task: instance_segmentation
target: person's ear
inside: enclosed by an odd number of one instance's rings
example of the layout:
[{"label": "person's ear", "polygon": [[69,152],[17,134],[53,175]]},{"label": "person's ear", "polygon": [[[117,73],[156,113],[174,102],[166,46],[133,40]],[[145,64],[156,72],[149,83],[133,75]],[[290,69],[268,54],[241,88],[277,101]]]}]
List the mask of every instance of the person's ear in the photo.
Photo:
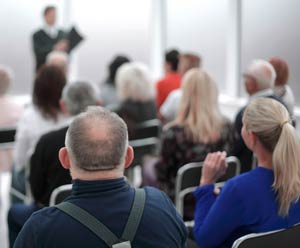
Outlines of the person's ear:
[{"label": "person's ear", "polygon": [[59,103],[61,111],[65,114],[69,114],[68,113],[65,102],[61,99],[60,99]]},{"label": "person's ear", "polygon": [[250,145],[249,143],[251,149],[252,151],[255,145],[257,140],[257,136],[251,131],[248,132],[249,138],[250,143],[249,141]]},{"label": "person's ear", "polygon": [[128,145],[125,158],[125,163],[124,167],[126,168],[130,167],[131,164],[134,158],[134,151],[132,147]]},{"label": "person's ear", "polygon": [[59,152],[59,159],[61,163],[63,168],[68,169],[70,169],[71,166],[70,159],[68,151],[66,147],[64,147],[60,149]]}]

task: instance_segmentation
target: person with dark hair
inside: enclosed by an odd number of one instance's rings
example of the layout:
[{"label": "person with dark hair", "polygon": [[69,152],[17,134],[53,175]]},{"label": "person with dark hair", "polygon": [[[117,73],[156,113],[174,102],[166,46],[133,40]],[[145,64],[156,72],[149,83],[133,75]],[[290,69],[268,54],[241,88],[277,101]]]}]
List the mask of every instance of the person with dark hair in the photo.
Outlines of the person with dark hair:
[{"label": "person with dark hair", "polygon": [[119,103],[119,102],[116,91],[116,84],[115,79],[118,68],[125,63],[131,62],[129,61],[131,60],[127,57],[122,55],[117,55],[111,62],[108,67],[108,71],[109,73],[107,79],[100,86],[100,90],[101,99],[103,106],[114,105]]},{"label": "person with dark hair", "polygon": [[[118,115],[100,107],[89,107],[87,111],[75,117],[70,125],[66,135],[65,146],[59,150],[59,158],[63,167],[69,171],[73,181],[72,194],[60,204],[52,207],[46,208],[34,213],[25,224],[15,242],[15,248],[60,247],[87,247],[91,248],[118,247],[152,247],[161,248],[165,247],[180,248],[186,247],[187,231],[183,221],[170,200],[164,193],[148,186],[142,189],[136,189],[127,184],[124,175],[124,170],[129,167],[134,157],[133,149],[129,144],[126,124]],[[66,211],[66,206],[89,216],[97,226],[105,227],[98,232],[88,225],[88,221],[79,220],[77,214],[73,215]],[[101,233],[104,228],[106,234]]]},{"label": "person with dark hair", "polygon": [[159,80],[156,85],[156,100],[157,108],[159,109],[161,105],[162,105],[169,94],[172,91],[179,88],[181,80],[181,76],[178,72],[179,56],[179,52],[176,50],[169,50],[165,55],[165,77]]},{"label": "person with dark hair", "polygon": [[292,91],[288,84],[289,73],[289,69],[288,65],[286,61],[278,57],[273,57],[269,59],[269,63],[273,66],[276,72],[276,76],[274,88],[273,88],[275,95],[276,95],[281,98],[286,104],[290,113],[293,114],[294,107],[295,103],[295,99]]},{"label": "person with dark hair", "polygon": [[[68,128],[68,124],[62,128],[45,134],[39,139],[34,152],[30,160],[30,171],[29,180],[34,203],[29,205],[25,204],[13,204],[9,210],[8,219],[10,245],[12,246],[23,225],[33,212],[45,206],[48,206],[51,194],[54,189],[62,185],[71,183],[71,178],[69,172],[62,167],[58,157],[58,152],[65,144],[65,136]],[[60,102],[60,105],[63,113],[68,117],[70,122],[72,118],[84,111],[89,106],[98,104],[98,95],[96,90],[91,84],[84,82],[77,82],[66,86],[65,85]]]},{"label": "person with dark hair", "polygon": [[66,79],[63,71],[59,68],[55,66],[48,66],[44,65],[39,71],[34,82],[32,98],[33,104],[26,108],[17,126],[15,147],[14,154],[14,170],[12,182],[13,187],[23,192],[25,191],[25,183],[24,172],[25,166],[28,166],[30,157],[34,150],[36,144],[41,135],[54,129],[59,128],[66,123],[66,118],[62,113],[60,109],[59,101],[61,97],[62,91],[66,83]]},{"label": "person with dark hair", "polygon": [[36,71],[46,62],[46,58],[49,53],[53,50],[63,51],[64,52],[68,52],[69,46],[68,42],[65,38],[66,36],[65,32],[60,29],[56,28],[56,8],[53,6],[46,6],[43,12],[44,22],[45,22],[44,26],[33,34],[33,49],[36,61]]}]

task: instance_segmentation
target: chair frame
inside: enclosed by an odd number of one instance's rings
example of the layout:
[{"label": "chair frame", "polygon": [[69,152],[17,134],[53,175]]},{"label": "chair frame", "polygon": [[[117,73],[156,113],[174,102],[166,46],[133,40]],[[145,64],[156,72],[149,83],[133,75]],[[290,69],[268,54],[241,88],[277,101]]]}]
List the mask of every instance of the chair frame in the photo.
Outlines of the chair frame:
[{"label": "chair frame", "polygon": [[72,189],[72,184],[68,184],[60,186],[56,188],[55,188],[51,194],[49,204],[49,206],[53,206],[57,204],[56,201],[57,196],[61,193],[65,191],[71,191]]},{"label": "chair frame", "polygon": [[[195,185],[194,187],[189,187],[182,190],[181,191],[182,180],[185,172],[193,168],[203,167],[204,163],[204,161],[202,162],[195,162],[189,163],[183,166],[178,170],[176,179],[175,192],[175,205],[178,212],[182,215],[183,215],[183,213],[184,197],[188,194],[193,192],[199,185]],[[240,162],[238,158],[234,156],[226,157],[226,161],[229,165],[229,163],[234,163],[236,164],[236,168],[235,175],[236,176],[240,174],[241,168]],[[219,182],[215,183],[215,187],[222,187],[225,183],[225,181],[221,182]]]}]

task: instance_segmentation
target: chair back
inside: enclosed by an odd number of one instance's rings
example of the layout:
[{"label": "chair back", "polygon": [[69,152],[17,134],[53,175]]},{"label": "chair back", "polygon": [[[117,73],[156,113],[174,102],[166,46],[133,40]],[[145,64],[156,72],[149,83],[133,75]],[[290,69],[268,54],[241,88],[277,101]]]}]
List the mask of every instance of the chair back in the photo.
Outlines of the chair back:
[{"label": "chair back", "polygon": [[60,186],[53,190],[53,191],[50,197],[49,206],[53,206],[60,203],[64,201],[64,199],[71,195],[72,189],[72,184],[68,184]]},{"label": "chair back", "polygon": [[288,247],[291,248],[295,248],[300,246],[300,228],[299,224],[292,227],[285,229],[278,230],[269,232],[250,234],[244,236],[236,240],[233,245],[232,248],[264,248],[268,247],[277,248],[284,248]]},{"label": "chair back", "polygon": [[4,149],[13,148],[14,142],[15,141],[16,127],[14,126],[10,127],[4,127],[0,128],[0,149]]},{"label": "chair back", "polygon": [[136,139],[141,139],[145,138],[154,137],[158,138],[160,136],[161,130],[161,124],[160,120],[156,119],[151,119],[153,120],[148,120],[137,124],[135,128],[134,134]]},{"label": "chair back", "polygon": [[[204,162],[192,162],[194,163],[189,163],[183,166],[178,170],[176,179],[175,192],[175,202],[176,208],[179,213],[183,215],[184,201],[185,196],[193,192],[199,185],[201,176],[202,168]],[[237,157],[231,156],[226,158],[226,160],[228,167],[224,176],[218,180],[215,187],[222,187],[227,180],[235,176],[240,174],[240,163]]]}]

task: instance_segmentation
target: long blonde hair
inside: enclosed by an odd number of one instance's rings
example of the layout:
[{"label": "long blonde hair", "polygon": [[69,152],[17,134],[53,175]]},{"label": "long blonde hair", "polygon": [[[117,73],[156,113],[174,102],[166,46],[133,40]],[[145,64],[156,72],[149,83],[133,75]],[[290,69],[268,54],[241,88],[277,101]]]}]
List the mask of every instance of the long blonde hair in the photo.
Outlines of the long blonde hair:
[{"label": "long blonde hair", "polygon": [[243,121],[247,131],[251,131],[255,134],[266,149],[272,153],[272,163],[274,174],[274,181],[272,186],[277,194],[277,199],[279,206],[278,212],[280,216],[284,216],[288,215],[289,210],[291,203],[299,200],[300,194],[300,145],[294,127],[292,126],[289,114],[285,107],[279,102],[269,98],[258,98],[260,99],[253,100],[246,109],[244,114]]},{"label": "long blonde hair", "polygon": [[224,125],[224,119],[219,111],[218,100],[218,90],[216,84],[208,74],[201,69],[195,68],[190,70],[184,75],[182,85],[182,97],[175,120],[171,125],[179,125],[183,126],[185,133],[189,139],[196,143],[198,142],[209,143],[215,142],[220,138],[222,126]]}]

